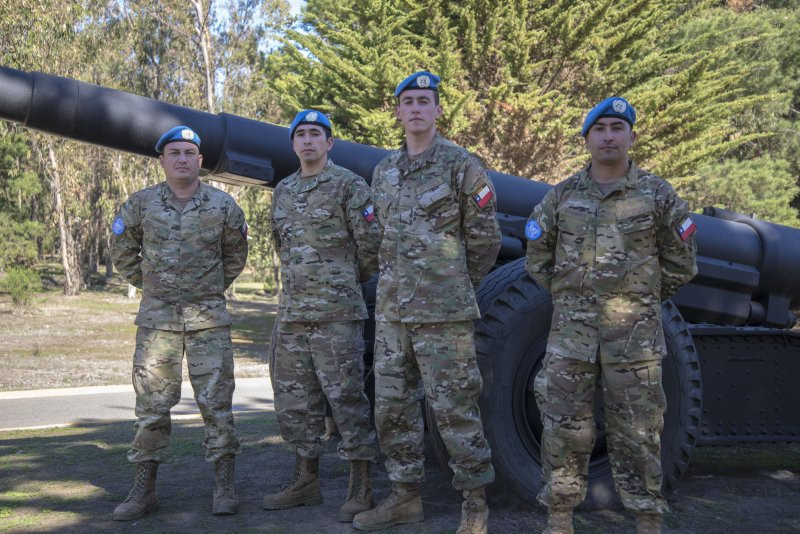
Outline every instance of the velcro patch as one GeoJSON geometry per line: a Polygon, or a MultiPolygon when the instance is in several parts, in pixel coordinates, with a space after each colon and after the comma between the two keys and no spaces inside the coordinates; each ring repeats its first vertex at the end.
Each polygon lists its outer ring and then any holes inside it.
{"type": "Polygon", "coordinates": [[[494,193],[488,185],[488,184],[484,182],[480,182],[477,188],[473,192],[470,196],[477,206],[482,209],[489,204],[490,200],[494,197],[494,193]]]}
{"type": "Polygon", "coordinates": [[[525,228],[525,235],[527,239],[532,241],[536,240],[540,238],[542,234],[542,228],[535,219],[527,221],[525,228]]]}
{"type": "Polygon", "coordinates": [[[683,241],[685,241],[694,234],[697,228],[696,225],[689,215],[682,222],[676,225],[676,229],[679,235],[683,241]]]}
{"type": "Polygon", "coordinates": [[[365,219],[368,222],[372,222],[375,218],[374,208],[372,204],[368,204],[362,211],[362,215],[365,219]]]}
{"type": "Polygon", "coordinates": [[[118,216],[114,220],[111,228],[114,235],[121,235],[125,230],[125,225],[122,217],[118,216]]]}

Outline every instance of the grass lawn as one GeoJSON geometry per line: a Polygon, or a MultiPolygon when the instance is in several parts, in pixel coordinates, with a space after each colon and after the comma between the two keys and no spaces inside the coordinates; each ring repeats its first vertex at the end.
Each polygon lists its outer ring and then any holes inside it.
{"type": "MultiPolygon", "coordinates": [[[[130,383],[131,364],[135,345],[136,327],[133,323],[138,309],[139,299],[126,299],[126,285],[116,279],[99,289],[88,290],[75,297],[66,297],[56,287],[37,294],[26,310],[16,310],[7,295],[0,295],[0,365],[5,370],[0,376],[0,391],[130,383]]],[[[266,355],[277,305],[276,297],[263,295],[258,283],[245,281],[237,283],[237,298],[228,301],[228,308],[234,320],[232,331],[236,361],[236,377],[267,376],[266,355]]]]}

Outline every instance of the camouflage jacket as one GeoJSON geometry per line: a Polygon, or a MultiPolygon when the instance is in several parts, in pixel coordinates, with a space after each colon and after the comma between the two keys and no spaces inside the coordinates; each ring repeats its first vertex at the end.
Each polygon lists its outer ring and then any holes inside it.
{"type": "Polygon", "coordinates": [[[382,231],[379,259],[380,277],[378,282],[376,304],[376,320],[414,323],[471,320],[480,316],[474,293],[480,282],[493,266],[500,247],[501,235],[496,216],[496,201],[494,187],[479,160],[464,149],[437,135],[431,147],[411,161],[404,148],[389,155],[374,170],[372,184],[373,199],[382,231]]]}
{"type": "Polygon", "coordinates": [[[166,182],[133,193],[120,209],[113,225],[111,248],[114,265],[131,284],[141,289],[143,294],[135,324],[160,330],[191,331],[232,324],[226,309],[224,291],[243,270],[247,256],[246,224],[243,212],[230,195],[202,182],[194,195],[181,210],[166,182]]]}
{"type": "Polygon", "coordinates": [[[668,182],[631,164],[629,171],[605,196],[590,177],[588,168],[560,183],[534,209],[528,224],[535,220],[541,235],[528,235],[526,268],[553,296],[554,312],[547,350],[563,356],[594,361],[599,346],[606,358],[619,360],[644,361],[664,357],[666,350],[660,317],[661,303],[697,273],[694,237],[682,238],[678,230],[688,217],[687,207],[668,182]]]}
{"type": "Polygon", "coordinates": [[[284,321],[348,321],[368,318],[368,314],[360,285],[377,272],[378,229],[370,199],[369,187],[362,178],[328,160],[325,169],[315,176],[301,178],[299,171],[282,180],[274,190],[271,213],[272,239],[280,257],[281,269],[280,317],[284,321]]]}

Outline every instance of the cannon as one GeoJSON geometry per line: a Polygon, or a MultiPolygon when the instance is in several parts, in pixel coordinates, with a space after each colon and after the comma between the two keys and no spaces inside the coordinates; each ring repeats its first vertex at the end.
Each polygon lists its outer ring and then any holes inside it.
{"type": "MultiPolygon", "coordinates": [[[[696,214],[699,274],[663,306],[663,322],[668,351],[662,375],[668,404],[662,436],[662,457],[665,490],[670,490],[687,468],[695,446],[800,441],[800,332],[791,330],[797,319],[791,310],[800,307],[800,231],[717,208],[707,208],[696,214]]],[[[476,323],[475,343],[484,383],[480,406],[498,477],[492,493],[533,501],[540,485],[540,416],[533,397],[533,382],[544,355],[552,310],[551,297],[524,270],[524,227],[527,217],[551,186],[515,176],[490,171],[497,190],[498,215],[504,238],[496,264],[477,291],[482,316],[476,323]]],[[[226,183],[272,187],[299,167],[286,128],[225,113],[211,114],[67,78],[0,67],[0,118],[51,134],[155,158],[154,143],[164,130],[181,123],[198,131],[203,139],[203,171],[226,183]]],[[[617,500],[611,479],[602,418],[598,417],[598,436],[590,464],[590,484],[585,507],[612,506],[617,500]]],[[[373,168],[389,151],[339,140],[330,154],[333,160],[370,180],[373,168]]],[[[447,456],[431,424],[433,448],[441,461],[447,456]]]]}

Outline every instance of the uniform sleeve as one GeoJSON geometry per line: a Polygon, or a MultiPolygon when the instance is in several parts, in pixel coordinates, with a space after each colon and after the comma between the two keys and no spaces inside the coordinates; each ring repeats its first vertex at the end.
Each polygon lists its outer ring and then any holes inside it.
{"type": "Polygon", "coordinates": [[[660,211],[656,236],[661,270],[661,300],[667,299],[676,293],[679,288],[690,280],[697,274],[696,253],[696,246],[694,236],[694,224],[691,220],[686,202],[680,199],[670,184],[664,182],[659,191],[657,198],[660,211]]]}
{"type": "Polygon", "coordinates": [[[500,249],[502,236],[496,216],[496,194],[493,184],[483,168],[476,160],[470,158],[467,163],[462,184],[462,227],[466,247],[467,267],[473,287],[476,291],[485,275],[492,269],[500,249]]]}
{"type": "MultiPolygon", "coordinates": [[[[381,240],[382,242],[386,213],[381,213],[380,208],[377,204],[373,204],[376,211],[376,221],[378,225],[378,229],[377,240],[380,245],[381,240]]],[[[376,200],[376,192],[381,179],[380,175],[381,163],[374,168],[372,178],[370,185],[370,189],[371,199],[376,200]]]]}
{"type": "Polygon", "coordinates": [[[527,241],[526,262],[525,268],[541,286],[550,291],[555,261],[555,247],[557,240],[557,225],[555,217],[556,207],[556,200],[555,189],[551,189],[534,209],[527,222],[525,232],[527,241]]]}
{"type": "Polygon", "coordinates": [[[244,268],[246,263],[248,252],[247,233],[248,229],[242,209],[232,200],[226,218],[223,231],[222,246],[222,260],[224,276],[224,282],[225,288],[229,287],[244,268]]]}
{"type": "Polygon", "coordinates": [[[360,280],[363,284],[378,271],[378,252],[380,241],[380,231],[374,207],[371,200],[371,191],[365,181],[360,177],[350,184],[347,197],[347,207],[346,211],[348,227],[356,245],[356,251],[360,280]]]}
{"type": "Polygon", "coordinates": [[[271,196],[271,201],[268,218],[270,225],[270,237],[275,251],[280,255],[281,240],[277,225],[275,221],[274,216],[277,200],[278,202],[279,192],[277,186],[276,188],[271,196]]]}
{"type": "Polygon", "coordinates": [[[141,254],[143,233],[141,223],[140,199],[133,194],[120,208],[112,224],[111,249],[112,260],[115,267],[130,284],[140,289],[142,288],[142,271],[141,266],[142,258],[141,254]]]}

